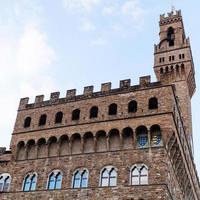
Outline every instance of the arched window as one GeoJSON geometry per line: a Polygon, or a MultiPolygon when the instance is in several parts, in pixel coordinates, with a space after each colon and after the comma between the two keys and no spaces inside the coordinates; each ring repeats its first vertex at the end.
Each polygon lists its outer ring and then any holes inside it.
{"type": "Polygon", "coordinates": [[[111,115],[116,115],[117,113],[117,104],[114,103],[109,105],[109,110],[108,114],[111,115]]]}
{"type": "Polygon", "coordinates": [[[52,171],[48,178],[47,188],[48,190],[52,190],[61,189],[62,181],[62,172],[58,170],[54,170],[53,173],[52,171]]]}
{"type": "Polygon", "coordinates": [[[131,169],[130,174],[130,184],[133,185],[141,185],[148,184],[148,169],[146,165],[142,164],[136,164],[138,165],[134,165],[131,169]]]}
{"type": "Polygon", "coordinates": [[[162,143],[162,137],[160,127],[159,125],[154,125],[150,128],[151,140],[151,145],[154,146],[160,146],[162,143]]]}
{"type": "Polygon", "coordinates": [[[62,123],[63,115],[63,113],[61,112],[57,112],[55,118],[55,123],[57,124],[58,123],[62,123]]]}
{"type": "Polygon", "coordinates": [[[103,187],[116,186],[117,184],[117,173],[116,169],[112,166],[108,166],[106,167],[101,171],[100,186],[103,187]]]}
{"type": "Polygon", "coordinates": [[[30,174],[26,175],[25,179],[24,180],[23,187],[23,191],[34,191],[36,188],[37,179],[37,175],[34,173],[32,174],[30,174]]]}
{"type": "Polygon", "coordinates": [[[47,115],[45,114],[44,114],[40,116],[39,122],[39,126],[42,126],[46,124],[47,115]]]}
{"type": "Polygon", "coordinates": [[[137,102],[133,100],[134,101],[129,102],[128,107],[128,111],[129,113],[133,113],[137,112],[137,102]]]}
{"type": "Polygon", "coordinates": [[[148,137],[147,128],[145,126],[141,126],[136,129],[137,141],[138,147],[143,148],[143,147],[147,147],[148,145],[148,137]]]}
{"type": "Polygon", "coordinates": [[[75,109],[74,111],[73,109],[72,116],[72,120],[79,120],[80,118],[80,110],[79,109],[75,109]]]}
{"type": "Polygon", "coordinates": [[[11,178],[10,174],[4,173],[5,174],[1,174],[0,177],[0,192],[8,192],[10,187],[11,179],[11,178]]]}
{"type": "Polygon", "coordinates": [[[149,99],[149,109],[158,109],[158,101],[156,97],[153,97],[149,99]]]}
{"type": "Polygon", "coordinates": [[[84,169],[85,170],[76,170],[73,177],[72,188],[84,188],[88,187],[88,170],[84,169]]]}
{"type": "Polygon", "coordinates": [[[24,141],[20,141],[17,145],[17,157],[16,155],[17,160],[22,160],[26,159],[26,154],[25,145],[24,141]]]}
{"type": "Polygon", "coordinates": [[[174,29],[171,27],[169,27],[167,34],[167,39],[169,43],[169,46],[174,46],[174,42],[175,38],[174,29]]]}
{"type": "Polygon", "coordinates": [[[24,121],[24,128],[26,128],[30,127],[31,121],[31,117],[26,117],[24,121]]]}
{"type": "Polygon", "coordinates": [[[97,118],[98,116],[98,107],[97,106],[93,106],[90,110],[90,119],[93,118],[97,118]]]}

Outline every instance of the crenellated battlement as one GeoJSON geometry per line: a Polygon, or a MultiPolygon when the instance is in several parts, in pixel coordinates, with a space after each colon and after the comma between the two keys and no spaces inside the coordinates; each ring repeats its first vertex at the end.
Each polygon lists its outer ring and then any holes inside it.
{"type": "Polygon", "coordinates": [[[111,82],[103,83],[101,85],[101,90],[96,92],[94,92],[94,86],[88,86],[84,87],[83,94],[77,95],[76,93],[76,89],[71,89],[66,91],[66,96],[61,98],[60,97],[60,92],[54,92],[50,94],[50,99],[44,101],[44,95],[39,95],[35,97],[35,99],[34,103],[29,104],[29,97],[23,98],[22,97],[20,101],[18,110],[21,110],[35,108],[47,106],[55,104],[71,102],[71,101],[75,101],[82,100],[90,98],[94,98],[111,95],[116,94],[123,92],[132,91],[140,89],[147,87],[150,87],[160,85],[160,82],[151,82],[151,76],[144,76],[139,78],[139,85],[135,85],[131,86],[131,81],[130,79],[120,80],[119,84],[119,88],[115,88],[113,89],[111,88],[112,84],[111,82]]]}
{"type": "Polygon", "coordinates": [[[176,21],[179,22],[177,21],[182,21],[182,19],[181,10],[177,10],[179,11],[172,11],[169,13],[160,15],[160,25],[164,25],[176,22],[176,21]]]}

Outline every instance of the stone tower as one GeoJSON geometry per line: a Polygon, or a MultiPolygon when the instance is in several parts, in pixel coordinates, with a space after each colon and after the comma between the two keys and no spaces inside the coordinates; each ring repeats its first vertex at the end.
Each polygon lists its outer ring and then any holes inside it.
{"type": "Polygon", "coordinates": [[[195,81],[195,73],[193,60],[190,42],[189,38],[186,38],[182,16],[180,10],[171,12],[166,16],[161,14],[159,23],[160,27],[160,41],[158,45],[155,45],[154,54],[154,70],[156,74],[158,80],[165,84],[174,84],[176,89],[176,96],[178,103],[180,107],[181,115],[186,131],[188,141],[191,147],[192,143],[192,130],[191,107],[191,99],[195,91],[196,86],[195,81]]]}

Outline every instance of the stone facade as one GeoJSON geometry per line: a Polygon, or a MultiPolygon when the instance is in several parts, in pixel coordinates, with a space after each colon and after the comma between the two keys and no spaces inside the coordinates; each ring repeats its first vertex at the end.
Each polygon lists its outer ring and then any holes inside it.
{"type": "Polygon", "coordinates": [[[97,199],[128,200],[200,200],[199,182],[193,158],[192,150],[191,99],[195,89],[194,69],[189,40],[185,36],[181,11],[169,13],[168,16],[160,15],[160,43],[155,46],[155,62],[154,69],[159,82],[151,82],[150,76],[140,77],[139,84],[132,87],[130,80],[120,80],[119,88],[111,89],[111,83],[103,83],[99,92],[93,92],[93,86],[85,87],[83,95],[76,95],[76,90],[68,90],[64,98],[59,98],[59,92],[52,93],[49,100],[45,101],[43,95],[37,96],[34,103],[30,104],[28,98],[21,99],[10,145],[11,151],[0,148],[0,199],[4,200],[13,199],[46,199],[50,200],[57,199],[68,199],[93,200],[97,199]],[[109,171],[109,175],[104,174],[109,171]],[[83,177],[84,172],[87,176],[83,177]],[[80,173],[80,177],[76,176],[80,173]]]}

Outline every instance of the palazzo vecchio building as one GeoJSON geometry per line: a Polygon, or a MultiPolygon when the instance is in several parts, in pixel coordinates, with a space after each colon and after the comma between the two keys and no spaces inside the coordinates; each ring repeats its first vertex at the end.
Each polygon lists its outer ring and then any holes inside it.
{"type": "Polygon", "coordinates": [[[44,101],[44,95],[36,96],[34,103],[29,103],[29,98],[22,98],[20,101],[9,152],[0,147],[0,200],[7,200],[106,200],[200,200],[200,187],[193,155],[191,108],[191,99],[195,91],[195,72],[190,42],[185,33],[181,11],[173,11],[165,15],[160,15],[160,40],[154,47],[154,70],[158,82],[151,82],[151,76],[140,77],[138,85],[132,85],[129,79],[120,81],[119,88],[112,89],[110,82],[101,84],[101,90],[93,93],[93,86],[84,87],[83,95],[76,95],[76,89],[68,90],[64,98],[59,98],[59,92],[51,93],[49,100],[44,101]]]}

